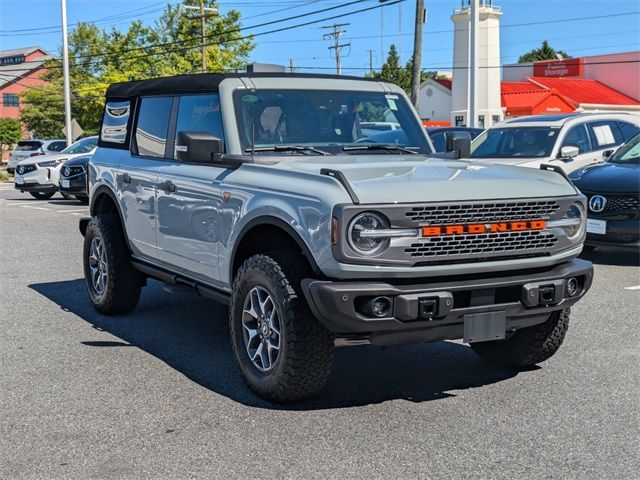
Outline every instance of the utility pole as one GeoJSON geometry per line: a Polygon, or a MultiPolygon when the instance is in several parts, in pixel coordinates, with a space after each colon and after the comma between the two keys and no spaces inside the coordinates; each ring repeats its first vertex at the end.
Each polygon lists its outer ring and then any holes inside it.
{"type": "Polygon", "coordinates": [[[423,24],[426,18],[425,17],[424,0],[416,0],[416,7],[415,24],[414,39],[413,56],[412,71],[411,94],[411,100],[413,105],[417,110],[419,106],[419,91],[421,76],[422,39],[423,24]]]}
{"type": "Polygon", "coordinates": [[[66,129],[66,138],[67,146],[71,145],[73,141],[71,110],[70,89],[69,67],[68,48],[67,21],[66,0],[61,0],[61,12],[63,43],[63,66],[64,88],[65,123],[66,129]]]}
{"type": "Polygon", "coordinates": [[[470,63],[469,80],[470,106],[469,111],[470,121],[466,123],[470,128],[475,128],[478,122],[477,113],[477,92],[476,92],[478,81],[478,34],[479,12],[479,0],[470,0],[470,63]]]}
{"type": "Polygon", "coordinates": [[[289,65],[290,73],[292,73],[296,71],[295,59],[291,58],[289,60],[289,65]]]}
{"type": "Polygon", "coordinates": [[[327,26],[323,26],[320,28],[327,29],[332,29],[333,31],[323,35],[323,39],[327,40],[328,39],[333,40],[334,44],[327,49],[331,50],[335,50],[336,70],[336,74],[339,75],[341,74],[341,52],[343,48],[352,46],[350,42],[340,44],[340,37],[346,34],[346,30],[341,30],[340,27],[344,27],[350,25],[350,23],[339,23],[341,24],[334,23],[333,25],[327,26]]]}
{"type": "Polygon", "coordinates": [[[371,49],[369,49],[369,71],[371,75],[373,72],[373,50],[371,49]]]}
{"type": "Polygon", "coordinates": [[[204,7],[204,0],[200,0],[200,6],[194,6],[184,5],[184,8],[190,10],[198,10],[200,14],[187,17],[190,20],[200,20],[201,26],[201,38],[202,60],[202,70],[204,74],[207,70],[206,55],[206,19],[218,15],[218,8],[204,7]]]}

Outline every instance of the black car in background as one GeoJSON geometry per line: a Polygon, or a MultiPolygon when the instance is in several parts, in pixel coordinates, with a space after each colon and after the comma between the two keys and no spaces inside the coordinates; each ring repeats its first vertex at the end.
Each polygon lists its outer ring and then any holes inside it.
{"type": "Polygon", "coordinates": [[[73,196],[82,203],[88,203],[89,198],[88,191],[87,165],[92,156],[87,155],[74,158],[66,162],[62,167],[60,172],[59,189],[62,194],[73,196]]]}
{"type": "Polygon", "coordinates": [[[573,172],[570,177],[575,185],[588,199],[588,215],[586,246],[593,246],[640,247],[640,133],[616,150],[604,163],[590,166],[573,172]]]}
{"type": "Polygon", "coordinates": [[[469,132],[472,141],[474,139],[485,130],[478,128],[456,127],[432,127],[427,129],[428,134],[432,141],[436,152],[447,152],[447,134],[450,132],[469,132]]]}

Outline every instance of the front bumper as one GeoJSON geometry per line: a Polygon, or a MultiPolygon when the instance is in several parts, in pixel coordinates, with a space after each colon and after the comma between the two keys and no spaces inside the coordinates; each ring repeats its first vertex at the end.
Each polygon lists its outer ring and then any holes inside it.
{"type": "Polygon", "coordinates": [[[630,248],[640,247],[640,220],[610,220],[602,217],[603,220],[607,220],[606,234],[599,234],[587,233],[585,244],[592,246],[610,246],[630,248]]]}
{"type": "Polygon", "coordinates": [[[83,196],[87,196],[87,190],[86,179],[85,175],[79,175],[72,177],[61,177],[60,180],[59,191],[69,194],[83,196]],[[63,186],[63,182],[66,180],[70,181],[68,187],[63,186]]]}
{"type": "Polygon", "coordinates": [[[580,259],[574,259],[551,268],[534,270],[511,275],[505,273],[432,278],[425,283],[362,281],[341,282],[306,279],[302,282],[303,290],[311,310],[318,320],[339,338],[355,341],[364,341],[379,345],[399,344],[462,338],[465,315],[488,312],[506,312],[508,331],[522,328],[544,322],[552,312],[569,307],[578,301],[590,288],[593,277],[593,268],[590,262],[580,259]],[[363,312],[362,305],[375,296],[390,298],[391,312],[383,318],[376,318],[363,312]],[[567,279],[577,278],[579,288],[573,297],[567,294],[567,279]]]}
{"type": "Polygon", "coordinates": [[[15,189],[21,192],[54,192],[58,190],[57,186],[49,183],[43,184],[31,181],[33,182],[26,182],[21,184],[15,183],[14,184],[15,189]]]}

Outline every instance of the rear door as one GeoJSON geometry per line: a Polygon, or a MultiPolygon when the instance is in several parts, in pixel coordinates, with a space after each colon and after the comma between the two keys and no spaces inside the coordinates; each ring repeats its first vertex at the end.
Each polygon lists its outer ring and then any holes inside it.
{"type": "Polygon", "coordinates": [[[591,135],[595,157],[595,161],[603,161],[604,159],[603,152],[614,149],[625,142],[623,133],[620,127],[619,122],[611,120],[604,120],[602,121],[594,121],[588,123],[590,135],[591,135]]]}
{"type": "Polygon", "coordinates": [[[191,163],[179,160],[181,152],[186,152],[186,146],[178,144],[179,132],[205,132],[224,139],[220,109],[219,98],[216,93],[178,96],[174,107],[177,111],[170,135],[176,141],[171,156],[160,169],[158,181],[159,186],[157,203],[158,247],[161,261],[174,270],[214,283],[218,278],[218,254],[221,230],[224,222],[224,213],[221,188],[220,184],[226,169],[211,163],[191,163]]]}
{"type": "Polygon", "coordinates": [[[173,100],[171,96],[162,97],[144,97],[140,99],[132,141],[131,154],[124,156],[121,162],[117,182],[117,186],[122,202],[124,221],[131,246],[136,256],[154,259],[158,258],[156,238],[156,193],[159,171],[164,164],[167,153],[167,138],[173,100]]]}

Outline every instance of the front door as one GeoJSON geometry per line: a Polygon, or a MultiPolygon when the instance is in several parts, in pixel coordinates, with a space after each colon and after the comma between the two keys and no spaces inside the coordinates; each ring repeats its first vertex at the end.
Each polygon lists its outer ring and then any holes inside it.
{"type": "Polygon", "coordinates": [[[159,171],[157,207],[157,237],[160,260],[172,269],[214,283],[218,282],[218,256],[223,206],[221,182],[227,169],[211,163],[191,163],[179,160],[177,152],[185,152],[186,146],[178,144],[179,132],[183,131],[198,132],[206,132],[224,139],[218,94],[204,94],[179,96],[174,136],[176,144],[173,150],[173,159],[165,164],[159,171]]]}

